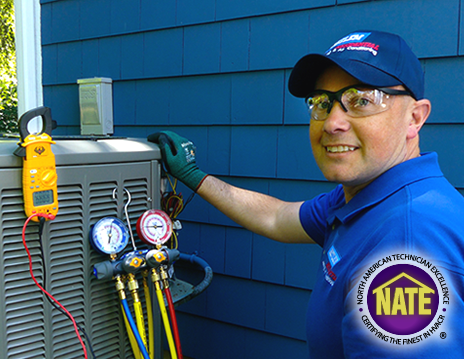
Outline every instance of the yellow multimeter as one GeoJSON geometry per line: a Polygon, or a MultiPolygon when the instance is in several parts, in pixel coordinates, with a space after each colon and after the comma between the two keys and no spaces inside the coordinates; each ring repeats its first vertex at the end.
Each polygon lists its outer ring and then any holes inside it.
{"type": "MultiPolygon", "coordinates": [[[[51,144],[55,143],[50,136],[52,127],[51,112],[49,108],[45,107],[41,107],[27,112],[19,119],[19,126],[21,138],[20,147],[14,154],[23,157],[23,192],[25,213],[27,217],[40,213],[44,215],[46,219],[51,219],[55,217],[58,211],[57,180],[55,157],[51,149],[51,144]],[[43,132],[40,134],[29,134],[27,127],[29,121],[38,116],[42,116],[43,126],[43,132]]],[[[39,218],[35,216],[32,220],[38,222],[39,218]]]]}

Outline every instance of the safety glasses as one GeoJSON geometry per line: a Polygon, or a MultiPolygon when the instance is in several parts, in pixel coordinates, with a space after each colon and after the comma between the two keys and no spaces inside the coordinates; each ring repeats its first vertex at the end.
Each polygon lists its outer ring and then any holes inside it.
{"type": "Polygon", "coordinates": [[[311,119],[320,121],[326,119],[333,107],[335,100],[339,102],[343,110],[351,117],[364,117],[374,115],[388,110],[393,105],[394,96],[402,95],[413,96],[409,91],[397,90],[389,88],[376,88],[363,85],[361,86],[350,86],[343,88],[337,92],[333,92],[321,90],[316,90],[309,95],[306,99],[311,119]]]}

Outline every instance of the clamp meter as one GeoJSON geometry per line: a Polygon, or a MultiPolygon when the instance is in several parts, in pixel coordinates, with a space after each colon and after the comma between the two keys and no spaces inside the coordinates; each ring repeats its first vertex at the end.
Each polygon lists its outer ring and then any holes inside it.
{"type": "Polygon", "coordinates": [[[172,233],[172,222],[170,218],[164,211],[158,210],[149,210],[144,212],[138,220],[136,225],[137,233],[140,239],[145,243],[151,245],[161,245],[165,243],[170,237],[172,233]]]}
{"type": "Polygon", "coordinates": [[[129,232],[123,221],[115,217],[106,217],[99,220],[93,227],[90,234],[90,241],[93,248],[100,253],[111,255],[120,253],[127,246],[129,239],[129,232]]]}
{"type": "MultiPolygon", "coordinates": [[[[51,144],[56,143],[51,139],[52,122],[50,109],[46,107],[40,107],[29,111],[22,115],[19,121],[19,126],[21,141],[18,145],[21,146],[14,153],[23,158],[23,192],[25,212],[28,217],[34,214],[39,213],[55,217],[58,211],[57,184],[57,177],[55,161],[55,157],[51,149],[51,144]],[[30,134],[27,127],[30,121],[41,115],[43,125],[41,134],[30,134]]],[[[32,220],[38,222],[39,218],[35,216],[32,220]]]]}

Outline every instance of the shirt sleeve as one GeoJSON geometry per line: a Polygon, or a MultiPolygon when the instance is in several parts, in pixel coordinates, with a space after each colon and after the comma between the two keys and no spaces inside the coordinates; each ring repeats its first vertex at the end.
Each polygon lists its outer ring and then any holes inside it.
{"type": "Polygon", "coordinates": [[[305,231],[315,242],[322,247],[324,243],[327,225],[327,220],[329,212],[332,208],[340,205],[344,200],[344,194],[342,186],[340,185],[330,192],[322,194],[310,200],[304,202],[300,208],[300,221],[305,231]]]}

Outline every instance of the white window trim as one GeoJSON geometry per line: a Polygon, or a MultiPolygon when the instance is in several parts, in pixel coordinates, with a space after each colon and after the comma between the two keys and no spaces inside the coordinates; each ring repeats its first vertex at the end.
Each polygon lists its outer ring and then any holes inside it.
{"type": "MultiPolygon", "coordinates": [[[[15,30],[16,52],[18,89],[18,116],[32,109],[43,105],[42,70],[41,31],[41,13],[40,0],[14,0],[15,14],[15,30]]],[[[41,131],[41,121],[37,121],[30,121],[29,132],[34,133],[41,131]]]]}

